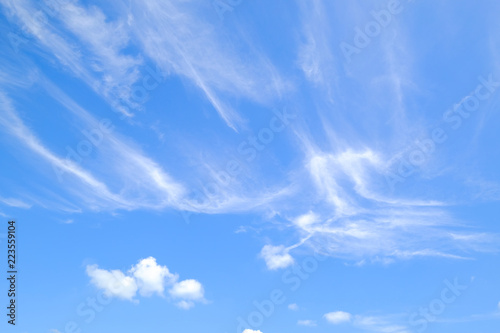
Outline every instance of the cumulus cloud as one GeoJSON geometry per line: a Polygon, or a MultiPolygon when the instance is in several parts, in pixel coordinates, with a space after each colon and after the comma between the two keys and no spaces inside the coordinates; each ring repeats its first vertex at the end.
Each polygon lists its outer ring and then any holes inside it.
{"type": "Polygon", "coordinates": [[[319,219],[318,215],[311,211],[307,213],[298,217],[294,220],[294,224],[301,228],[305,230],[309,229],[309,227],[315,224],[319,219]]]}
{"type": "Polygon", "coordinates": [[[317,325],[316,321],[312,320],[298,320],[297,325],[302,326],[307,326],[312,327],[317,326],[317,325]]]}
{"type": "Polygon", "coordinates": [[[353,322],[353,325],[360,328],[364,330],[375,332],[386,333],[409,333],[411,332],[409,328],[403,324],[399,323],[396,323],[397,318],[394,316],[388,316],[384,317],[378,316],[364,316],[356,315],[353,322]]]}
{"type": "Polygon", "coordinates": [[[335,312],[331,312],[324,315],[324,318],[329,322],[333,324],[338,324],[351,321],[351,314],[346,312],[341,311],[337,311],[335,312]]]}
{"type": "Polygon", "coordinates": [[[138,289],[136,281],[133,277],[127,276],[120,270],[112,270],[110,271],[98,268],[98,265],[90,265],[86,267],[87,274],[91,279],[91,283],[95,285],[98,288],[103,290],[107,296],[118,297],[116,298],[132,300],[136,294],[138,289]]]}
{"type": "Polygon", "coordinates": [[[410,331],[403,321],[405,319],[400,315],[375,316],[353,315],[349,313],[341,311],[326,313],[324,317],[329,323],[337,325],[344,323],[348,323],[354,327],[367,331],[373,332],[390,333],[409,333],[410,331]]]}
{"type": "Polygon", "coordinates": [[[204,292],[202,285],[198,281],[191,279],[187,280],[184,280],[178,283],[175,283],[169,292],[173,297],[194,300],[198,300],[203,298],[204,292]]]}
{"type": "Polygon", "coordinates": [[[283,246],[279,246],[265,245],[262,249],[260,255],[265,261],[267,266],[269,270],[274,270],[287,267],[293,264],[294,260],[292,256],[288,253],[288,249],[283,246]]]}
{"type": "Polygon", "coordinates": [[[177,279],[177,275],[170,273],[167,267],[158,265],[155,258],[151,257],[142,260],[131,269],[130,272],[137,282],[141,296],[149,296],[156,292],[159,295],[163,295],[166,284],[171,284],[177,279]]]}
{"type": "Polygon", "coordinates": [[[256,330],[246,329],[242,332],[245,333],[263,333],[259,330],[256,330]]]}
{"type": "Polygon", "coordinates": [[[175,304],[180,308],[185,309],[189,309],[195,305],[195,301],[201,302],[205,302],[204,295],[204,290],[202,285],[197,281],[192,279],[188,279],[175,283],[169,291],[169,293],[174,299],[183,299],[175,304]]]}
{"type": "Polygon", "coordinates": [[[165,289],[169,287],[169,295],[177,301],[176,305],[183,309],[188,309],[193,307],[196,302],[204,302],[204,289],[202,285],[199,281],[193,279],[189,279],[178,282],[178,275],[170,272],[168,268],[157,264],[156,259],[152,257],[149,257],[141,260],[129,270],[126,274],[119,270],[109,270],[101,269],[96,265],[91,265],[87,266],[87,274],[91,279],[91,283],[103,291],[108,296],[132,301],[138,292],[140,296],[147,297],[156,294],[163,297],[165,289]]]}

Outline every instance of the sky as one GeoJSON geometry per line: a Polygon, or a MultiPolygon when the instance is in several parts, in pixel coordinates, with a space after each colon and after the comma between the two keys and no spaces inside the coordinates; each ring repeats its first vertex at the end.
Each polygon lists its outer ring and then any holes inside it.
{"type": "MultiPolygon", "coordinates": [[[[406,0],[362,1],[165,0],[129,1],[67,0],[0,0],[0,218],[0,246],[7,256],[7,221],[17,221],[17,325],[7,324],[8,281],[2,277],[2,332],[42,333],[169,332],[238,333],[367,332],[394,333],[469,332],[496,333],[500,331],[499,203],[500,199],[500,32],[498,1],[406,0]]],[[[2,275],[8,268],[2,259],[2,275]]]]}

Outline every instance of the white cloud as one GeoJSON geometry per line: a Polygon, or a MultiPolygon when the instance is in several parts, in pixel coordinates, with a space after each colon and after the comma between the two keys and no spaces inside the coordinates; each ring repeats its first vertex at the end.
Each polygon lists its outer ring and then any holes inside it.
{"type": "Polygon", "coordinates": [[[113,21],[95,6],[85,7],[74,1],[57,2],[49,1],[41,8],[39,3],[27,0],[16,1],[2,0],[3,6],[9,9],[11,16],[26,32],[34,37],[36,45],[49,52],[58,60],[61,66],[83,81],[98,94],[104,97],[114,108],[123,113],[129,115],[128,106],[138,107],[132,100],[130,94],[131,85],[139,79],[139,73],[137,68],[143,60],[123,53],[123,49],[128,45],[128,32],[123,21],[113,21]],[[76,47],[75,39],[81,42],[76,47]],[[59,24],[58,20],[64,24],[59,24]]]}
{"type": "Polygon", "coordinates": [[[123,299],[132,300],[136,294],[138,289],[136,281],[133,277],[127,276],[120,270],[111,270],[111,271],[99,269],[97,265],[89,265],[86,269],[87,274],[91,278],[91,282],[98,288],[103,290],[106,295],[123,299]]]}
{"type": "Polygon", "coordinates": [[[191,301],[182,300],[182,301],[177,302],[176,305],[178,307],[185,310],[189,310],[190,308],[194,307],[195,303],[191,301]]]}
{"type": "Polygon", "coordinates": [[[294,224],[298,226],[300,228],[306,230],[308,230],[310,226],[314,224],[319,221],[319,217],[313,212],[311,211],[307,213],[298,217],[294,220],[294,224]]]}
{"type": "Polygon", "coordinates": [[[299,309],[298,305],[295,303],[290,304],[288,305],[288,309],[294,311],[298,311],[299,309]]]}
{"type": "Polygon", "coordinates": [[[273,270],[285,268],[293,264],[294,260],[292,256],[288,253],[288,249],[283,246],[279,246],[265,245],[262,249],[260,255],[265,261],[268,269],[273,270]]]}
{"type": "MultiPolygon", "coordinates": [[[[88,209],[101,210],[125,209],[129,210],[142,208],[159,210],[169,207],[190,212],[219,213],[243,211],[260,206],[287,194],[287,189],[264,193],[260,191],[252,195],[232,192],[217,194],[202,202],[190,194],[187,187],[173,178],[160,164],[145,154],[138,144],[114,131],[105,135],[92,159],[93,168],[84,168],[84,163],[76,163],[73,158],[66,158],[59,156],[39,139],[31,129],[27,127],[14,108],[11,99],[0,91],[0,125],[4,126],[6,132],[17,138],[28,151],[42,158],[52,169],[49,176],[52,181],[56,176],[63,190],[73,195],[69,200],[59,195],[57,199],[71,205],[70,199],[78,201],[77,205],[86,204],[88,209]]],[[[54,99],[75,115],[83,130],[90,131],[99,128],[100,123],[89,111],[84,109],[48,80],[44,78],[39,82],[54,99]]],[[[58,207],[57,202],[50,202],[44,206],[58,207]]],[[[47,201],[46,195],[39,201],[47,201]]]]}
{"type": "Polygon", "coordinates": [[[141,296],[146,297],[156,294],[163,297],[165,289],[169,287],[169,293],[172,298],[177,300],[176,305],[183,309],[191,309],[195,304],[195,302],[206,302],[204,298],[204,289],[201,283],[193,279],[187,279],[177,283],[178,275],[170,272],[166,266],[158,265],[155,258],[149,257],[141,260],[128,271],[128,276],[119,270],[109,270],[99,269],[97,265],[91,265],[87,266],[87,274],[91,279],[91,283],[100,289],[104,291],[107,295],[132,301],[138,292],[141,296]]]}
{"type": "Polygon", "coordinates": [[[333,8],[328,8],[329,2],[316,1],[311,1],[306,4],[299,1],[297,3],[300,9],[303,39],[299,46],[298,55],[298,63],[306,78],[314,85],[319,86],[326,92],[328,97],[332,91],[332,85],[335,85],[336,80],[332,78],[338,77],[338,73],[335,69],[337,65],[334,56],[335,53],[331,50],[331,35],[329,27],[329,19],[327,13],[333,8]]]}
{"type": "Polygon", "coordinates": [[[348,322],[352,321],[351,320],[351,314],[346,312],[341,311],[337,311],[335,312],[331,312],[324,315],[324,318],[329,322],[333,324],[338,324],[348,322]]]}
{"type": "MultiPolygon", "coordinates": [[[[224,31],[205,17],[200,15],[200,5],[180,0],[166,1],[131,1],[128,14],[130,27],[137,35],[137,40],[141,43],[145,53],[164,69],[187,78],[201,90],[228,126],[235,128],[241,120],[239,116],[226,101],[231,98],[242,97],[265,105],[282,94],[287,84],[281,79],[273,65],[262,54],[258,53],[246,36],[235,35],[238,29],[231,31],[224,31]],[[243,50],[234,48],[226,41],[234,38],[243,50]],[[171,33],[165,34],[165,30],[171,33]]],[[[212,5],[206,2],[206,10],[212,5]]]]}
{"type": "Polygon", "coordinates": [[[356,327],[362,328],[362,329],[374,332],[387,333],[411,333],[410,329],[404,325],[394,323],[395,319],[395,316],[380,317],[372,316],[362,316],[356,315],[352,324],[356,327]]]}
{"type": "Polygon", "coordinates": [[[245,333],[263,333],[259,330],[246,329],[242,332],[245,333]]]}
{"type": "Polygon", "coordinates": [[[331,154],[314,154],[309,160],[308,166],[311,176],[320,196],[322,196],[324,200],[332,204],[332,207],[335,211],[336,216],[342,217],[343,216],[352,214],[355,210],[351,201],[351,198],[346,194],[344,189],[338,184],[336,174],[338,174],[338,170],[333,162],[331,154]]]}
{"type": "Polygon", "coordinates": [[[495,246],[494,240],[496,236],[464,229],[445,209],[443,203],[435,200],[414,200],[383,195],[386,184],[383,171],[385,167],[381,154],[369,149],[355,150],[349,149],[336,153],[326,153],[317,149],[307,136],[301,134],[306,151],[306,162],[309,178],[297,177],[295,181],[305,187],[312,182],[316,186],[311,196],[312,200],[305,205],[305,213],[286,218],[299,231],[301,240],[297,245],[287,247],[285,253],[296,247],[305,245],[315,252],[344,259],[352,259],[364,262],[390,263],[398,259],[406,260],[416,257],[439,257],[453,259],[467,259],[459,251],[466,253],[473,251],[484,252],[491,251],[495,246]],[[454,231],[449,231],[452,226],[454,231]]]}
{"type": "Polygon", "coordinates": [[[159,295],[163,295],[165,285],[173,283],[177,279],[176,275],[170,273],[167,267],[158,265],[155,258],[151,257],[142,260],[129,271],[133,276],[137,282],[141,296],[149,296],[156,292],[159,295]]]}
{"type": "Polygon", "coordinates": [[[298,320],[297,325],[302,326],[306,326],[313,327],[317,326],[317,325],[316,321],[312,320],[298,320]]]}
{"type": "MultiPolygon", "coordinates": [[[[106,152],[106,168],[98,171],[106,176],[112,171],[114,179],[122,182],[123,186],[118,194],[112,192],[106,183],[71,159],[60,157],[46,147],[23,122],[15,111],[11,101],[6,95],[0,92],[0,125],[4,126],[7,132],[19,139],[22,144],[34,153],[44,159],[53,169],[53,175],[66,182],[72,182],[72,186],[67,186],[75,195],[91,204],[93,209],[98,209],[104,207],[108,209],[124,208],[129,209],[144,207],[158,209],[170,205],[174,206],[185,205],[181,199],[185,192],[184,187],[175,181],[154,161],[135,148],[132,143],[114,133],[108,134],[99,147],[100,151],[106,152]]],[[[86,130],[93,130],[100,127],[99,122],[89,113],[64,94],[56,87],[44,81],[44,85],[48,92],[70,111],[74,113],[87,126],[86,130]]],[[[21,205],[21,202],[10,200],[6,201],[11,204],[21,205]]]]}
{"type": "Polygon", "coordinates": [[[4,198],[0,197],[0,202],[6,205],[11,207],[27,209],[31,208],[31,205],[26,203],[21,200],[13,198],[4,198]]]}
{"type": "Polygon", "coordinates": [[[329,322],[336,325],[344,323],[349,323],[354,327],[372,332],[389,333],[409,333],[410,331],[405,325],[400,323],[407,318],[400,315],[376,316],[368,316],[356,315],[354,316],[349,313],[340,311],[325,314],[324,318],[329,322]]]}
{"type": "Polygon", "coordinates": [[[0,124],[4,126],[13,136],[20,138],[22,143],[31,150],[52,165],[53,167],[73,175],[93,190],[94,194],[109,202],[113,202],[119,205],[124,204],[124,200],[111,192],[106,185],[98,180],[91,174],[72,161],[58,157],[40,142],[40,141],[33,133],[22,121],[17,114],[6,95],[0,92],[0,124]]]}
{"type": "Polygon", "coordinates": [[[174,284],[172,288],[169,291],[170,295],[175,298],[181,298],[189,300],[202,300],[204,297],[204,290],[201,284],[197,281],[193,279],[187,279],[189,280],[184,280],[174,284]]]}

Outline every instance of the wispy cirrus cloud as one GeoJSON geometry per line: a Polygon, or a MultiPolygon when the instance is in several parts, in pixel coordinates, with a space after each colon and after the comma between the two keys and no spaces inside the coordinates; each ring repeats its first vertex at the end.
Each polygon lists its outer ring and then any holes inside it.
{"type": "Polygon", "coordinates": [[[13,198],[4,198],[0,197],[0,203],[1,203],[8,206],[17,208],[28,209],[32,207],[32,205],[25,202],[19,199],[13,198]]]}
{"type": "Polygon", "coordinates": [[[250,45],[230,46],[225,40],[241,41],[238,35],[233,35],[221,29],[217,17],[200,15],[200,7],[210,9],[210,4],[193,4],[178,0],[164,2],[155,0],[146,2],[132,1],[129,8],[127,8],[128,22],[145,54],[165,70],[186,78],[202,91],[227,125],[235,129],[240,126],[243,118],[228,101],[243,98],[268,106],[288,88],[289,83],[280,77],[276,69],[264,55],[260,54],[250,45]]]}
{"type": "MultiPolygon", "coordinates": [[[[134,137],[126,136],[123,128],[107,135],[87,163],[79,163],[64,157],[56,143],[49,143],[26,123],[11,101],[11,90],[37,85],[64,108],[77,130],[91,131],[99,126],[98,115],[78,104],[68,93],[44,77],[43,70],[24,60],[15,65],[27,69],[30,79],[19,79],[20,70],[0,71],[2,86],[0,120],[8,133],[19,140],[29,152],[58,171],[64,179],[61,193],[72,193],[63,204],[76,211],[82,207],[95,210],[136,209],[172,209],[211,214],[234,212],[271,212],[286,227],[296,232],[296,242],[289,245],[279,245],[283,240],[271,241],[259,253],[270,270],[293,266],[295,253],[309,246],[321,252],[363,263],[367,261],[390,262],[397,259],[428,256],[458,259],[471,258],[470,251],[494,251],[493,235],[468,229],[450,213],[448,208],[454,205],[434,187],[432,192],[420,189],[394,193],[387,190],[384,176],[394,152],[420,130],[423,122],[417,117],[410,123],[407,118],[411,113],[407,100],[416,90],[412,54],[406,46],[407,35],[397,22],[370,44],[377,51],[359,58],[359,66],[347,68],[337,63],[339,50],[331,43],[333,24],[325,13],[333,5],[317,0],[307,5],[299,4],[302,37],[291,54],[306,80],[290,83],[281,75],[263,49],[254,43],[243,30],[225,31],[197,6],[180,0],[118,3],[109,12],[75,1],[62,2],[58,7],[26,0],[16,1],[2,0],[10,18],[34,38],[35,45],[112,104],[132,107],[130,86],[139,79],[137,68],[147,58],[164,71],[181,77],[197,87],[212,104],[226,124],[234,129],[240,129],[246,115],[234,107],[240,99],[269,107],[299,82],[314,98],[308,106],[300,107],[307,94],[296,90],[295,108],[303,110],[292,130],[293,138],[285,137],[291,157],[283,157],[282,146],[266,149],[266,158],[279,168],[279,179],[268,176],[268,170],[255,172],[261,165],[245,165],[245,173],[210,192],[210,184],[220,172],[206,155],[222,155],[217,144],[207,147],[210,152],[191,165],[182,160],[173,166],[160,157],[163,151],[147,144],[141,134],[134,137]],[[204,192],[201,196],[191,190],[200,184],[204,192]],[[36,20],[30,14],[39,11],[36,20]]],[[[363,19],[357,4],[344,4],[357,24],[363,19]]],[[[221,136],[213,142],[234,141],[234,137],[221,136]]],[[[172,136],[173,145],[180,138],[172,136]]]]}
{"type": "Polygon", "coordinates": [[[129,34],[126,24],[122,21],[110,21],[99,8],[93,6],[87,7],[77,2],[71,1],[49,1],[36,3],[30,0],[13,1],[3,0],[2,4],[14,22],[18,23],[27,34],[34,37],[30,42],[30,48],[40,48],[48,58],[55,59],[70,73],[84,82],[94,91],[108,101],[112,107],[126,115],[131,116],[130,108],[139,107],[132,97],[131,85],[140,78],[138,67],[143,61],[139,57],[127,54],[123,50],[128,46],[129,34]]]}
{"type": "MultiPolygon", "coordinates": [[[[309,203],[301,201],[309,211],[288,219],[289,225],[297,230],[300,241],[290,247],[265,245],[261,253],[269,269],[284,268],[293,263],[293,256],[301,246],[309,247],[315,251],[333,256],[356,261],[360,264],[371,262],[391,263],[395,260],[405,260],[417,257],[438,257],[452,259],[470,259],[471,251],[480,252],[497,252],[495,241],[497,236],[481,232],[472,231],[451,215],[447,209],[447,204],[434,200],[417,200],[410,198],[393,197],[381,193],[379,185],[384,182],[383,175],[377,171],[382,169],[384,164],[378,154],[369,150],[358,152],[348,150],[338,154],[317,152],[309,154],[308,170],[311,184],[316,187],[309,203]]],[[[301,182],[306,181],[301,177],[301,182]]]]}
{"type": "Polygon", "coordinates": [[[298,320],[297,323],[298,326],[304,326],[313,327],[317,326],[317,325],[316,321],[312,320],[298,320]]]}

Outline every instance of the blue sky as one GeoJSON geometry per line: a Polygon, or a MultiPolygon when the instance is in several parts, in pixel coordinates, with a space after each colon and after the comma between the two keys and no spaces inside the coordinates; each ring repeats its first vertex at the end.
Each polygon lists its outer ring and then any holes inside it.
{"type": "Polygon", "coordinates": [[[18,321],[15,328],[2,321],[2,331],[58,333],[87,332],[205,332],[209,333],[356,332],[408,333],[413,332],[498,332],[500,328],[500,268],[498,264],[500,199],[499,144],[500,61],[499,4],[495,1],[289,1],[218,0],[214,1],[150,0],[146,1],[0,0],[0,150],[2,158],[0,181],[0,214],[3,220],[17,219],[19,240],[18,321]]]}

